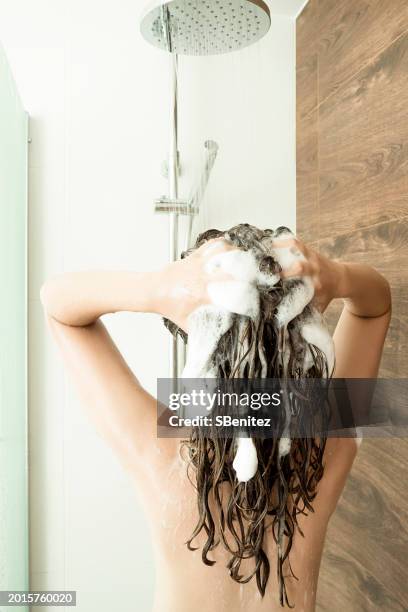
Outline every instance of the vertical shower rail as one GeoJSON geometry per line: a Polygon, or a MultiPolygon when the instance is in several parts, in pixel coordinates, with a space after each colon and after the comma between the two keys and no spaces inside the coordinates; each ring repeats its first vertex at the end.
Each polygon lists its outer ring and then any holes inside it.
{"type": "MultiPolygon", "coordinates": [[[[179,173],[178,158],[178,58],[177,54],[170,54],[170,137],[169,142],[168,175],[169,197],[171,201],[177,201],[178,197],[178,177],[179,173]]],[[[169,257],[171,263],[178,258],[178,234],[179,216],[176,211],[169,212],[169,257]]],[[[177,337],[170,336],[169,359],[169,369],[170,375],[173,379],[177,378],[179,372],[178,355],[178,341],[177,337]]]]}

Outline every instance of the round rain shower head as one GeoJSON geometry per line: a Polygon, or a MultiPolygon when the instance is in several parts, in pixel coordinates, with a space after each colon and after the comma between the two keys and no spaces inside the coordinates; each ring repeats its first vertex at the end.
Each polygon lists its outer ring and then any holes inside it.
{"type": "Polygon", "coordinates": [[[271,21],[269,8],[263,0],[174,0],[165,2],[156,0],[144,14],[141,21],[141,33],[148,42],[164,50],[181,55],[210,55],[231,52],[248,46],[262,38],[269,30],[271,21]]]}

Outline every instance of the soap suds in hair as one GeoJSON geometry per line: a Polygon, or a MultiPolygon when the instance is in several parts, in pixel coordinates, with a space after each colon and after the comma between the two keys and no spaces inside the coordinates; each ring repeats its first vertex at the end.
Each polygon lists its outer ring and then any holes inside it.
{"type": "MultiPolygon", "coordinates": [[[[287,285],[292,284],[291,289],[283,299],[277,310],[276,316],[280,327],[284,327],[297,316],[301,314],[306,306],[314,298],[314,289],[312,281],[309,277],[292,277],[286,281],[287,285]]],[[[284,247],[274,248],[272,241],[271,248],[272,254],[283,270],[287,271],[300,261],[305,261],[304,255],[297,249],[293,247],[284,247]]],[[[279,233],[278,240],[286,240],[295,238],[294,234],[286,230],[279,233]]]]}
{"type": "Polygon", "coordinates": [[[235,457],[233,463],[233,467],[237,475],[238,482],[247,482],[254,477],[258,468],[258,461],[256,449],[252,439],[250,438],[239,438],[237,441],[237,448],[235,457]]]}
{"type": "MultiPolygon", "coordinates": [[[[187,323],[188,339],[187,359],[182,378],[210,378],[218,376],[213,358],[222,337],[232,327],[235,317],[258,319],[260,312],[260,287],[273,289],[282,278],[278,273],[267,273],[259,269],[259,264],[253,252],[235,249],[218,253],[210,257],[206,265],[206,272],[210,275],[221,272],[230,276],[231,280],[208,282],[207,289],[211,304],[199,308],[190,315],[187,323]]],[[[305,374],[314,364],[313,355],[309,345],[317,347],[325,356],[330,374],[334,365],[334,352],[332,339],[325,325],[322,315],[310,305],[314,295],[313,283],[309,277],[293,277],[282,280],[284,294],[276,310],[277,327],[281,330],[281,355],[284,373],[287,369],[291,353],[289,340],[288,325],[295,321],[294,328],[297,332],[299,340],[303,339],[306,345],[303,364],[305,374]]],[[[252,438],[241,438],[236,439],[236,454],[233,464],[238,482],[246,482],[255,476],[258,466],[256,449],[252,438]]],[[[274,248],[273,243],[274,239],[283,240],[295,237],[286,229],[276,234],[268,235],[262,246],[279,266],[281,270],[288,270],[297,262],[305,259],[302,253],[293,247],[284,247],[274,248]]],[[[278,460],[290,453],[291,441],[289,432],[290,406],[287,400],[284,405],[286,415],[284,432],[279,441],[278,460]]],[[[207,246],[209,251],[218,247],[218,240],[207,246]]],[[[226,233],[220,240],[234,243],[226,233]]],[[[247,339],[244,339],[241,350],[245,352],[247,339]]],[[[267,371],[267,363],[262,370],[267,371]]]]}
{"type": "Polygon", "coordinates": [[[190,313],[187,324],[189,337],[187,348],[187,357],[185,366],[182,374],[182,378],[212,378],[214,373],[211,364],[211,359],[218,345],[219,340],[228,330],[232,324],[232,315],[229,311],[214,305],[204,305],[190,313]]]}
{"type": "Polygon", "coordinates": [[[215,282],[207,284],[207,291],[213,305],[227,310],[233,313],[250,317],[255,319],[259,311],[259,293],[255,286],[243,281],[226,281],[224,282],[215,282]]]}
{"type": "MultiPolygon", "coordinates": [[[[333,371],[335,360],[334,347],[333,340],[325,324],[323,317],[316,309],[312,309],[310,312],[300,324],[300,332],[304,340],[310,345],[316,346],[322,352],[326,359],[329,373],[333,371]]],[[[307,346],[304,365],[305,371],[309,370],[313,364],[313,359],[310,348],[307,346]]]]}
{"type": "Polygon", "coordinates": [[[291,321],[302,313],[304,309],[311,301],[314,295],[314,290],[312,282],[309,278],[299,281],[289,281],[294,284],[292,289],[283,299],[277,310],[276,317],[278,321],[279,327],[284,327],[291,321]]]}
{"type": "MultiPolygon", "coordinates": [[[[213,377],[214,373],[211,358],[222,336],[232,325],[232,315],[237,314],[255,319],[259,313],[259,292],[257,288],[259,284],[272,286],[279,281],[280,275],[268,275],[260,271],[254,256],[251,252],[234,250],[221,253],[211,257],[207,264],[206,270],[209,274],[221,271],[231,276],[234,280],[219,282],[210,282],[207,287],[208,294],[212,302],[212,306],[203,306],[192,313],[187,321],[189,338],[187,362],[182,375],[183,378],[198,378],[213,377]]],[[[237,448],[236,455],[233,465],[239,482],[246,482],[256,475],[258,464],[255,446],[252,439],[239,437],[237,441],[237,448]]]]}
{"type": "Polygon", "coordinates": [[[280,279],[280,274],[266,274],[259,270],[259,266],[254,255],[251,251],[234,250],[230,250],[225,252],[219,253],[209,259],[206,265],[206,272],[210,274],[216,272],[222,271],[234,277],[237,281],[241,281],[252,284],[270,286],[274,286],[280,279]]]}

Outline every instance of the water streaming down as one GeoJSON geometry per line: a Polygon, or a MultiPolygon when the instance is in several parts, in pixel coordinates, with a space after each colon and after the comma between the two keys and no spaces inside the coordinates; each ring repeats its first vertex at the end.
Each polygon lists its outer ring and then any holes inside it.
{"type": "MultiPolygon", "coordinates": [[[[268,36],[257,43],[230,54],[196,57],[183,56],[179,58],[180,74],[180,110],[183,120],[180,125],[180,149],[183,153],[182,173],[180,178],[181,192],[190,191],[191,176],[199,176],[204,163],[202,159],[202,147],[197,145],[210,139],[216,142],[219,148],[216,163],[200,203],[198,214],[194,219],[194,235],[212,227],[229,227],[244,220],[259,226],[278,225],[282,222],[286,225],[292,222],[284,210],[290,209],[291,202],[281,190],[281,183],[285,180],[283,171],[276,182],[274,177],[280,172],[274,162],[274,155],[268,156],[270,149],[276,150],[278,141],[281,137],[277,125],[281,118],[275,111],[275,89],[279,87],[280,77],[270,65],[269,57],[277,45],[268,36]],[[276,212],[279,216],[276,224],[276,212]]],[[[282,145],[285,156],[289,146],[285,141],[282,145]]]]}
{"type": "Polygon", "coordinates": [[[269,7],[261,0],[173,0],[169,2],[155,2],[147,9],[142,17],[141,26],[141,32],[148,42],[164,50],[181,55],[210,55],[226,53],[243,48],[256,42],[268,32],[271,23],[269,7]]]}

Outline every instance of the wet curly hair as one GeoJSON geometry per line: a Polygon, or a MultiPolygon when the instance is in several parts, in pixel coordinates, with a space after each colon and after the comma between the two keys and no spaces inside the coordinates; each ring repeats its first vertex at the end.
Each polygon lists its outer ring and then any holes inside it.
{"type": "MultiPolygon", "coordinates": [[[[194,540],[202,531],[207,537],[201,553],[203,563],[210,566],[216,563],[207,556],[221,542],[230,555],[228,566],[230,577],[238,583],[246,583],[255,578],[259,592],[264,596],[270,573],[270,562],[264,548],[264,536],[270,529],[277,546],[277,572],[280,606],[294,607],[289,603],[284,573],[285,562],[292,578],[296,578],[290,565],[289,556],[296,529],[303,536],[297,517],[314,511],[312,503],[317,493],[317,486],[323,474],[323,456],[327,438],[310,436],[292,439],[289,453],[282,457],[279,452],[279,438],[253,438],[258,458],[258,468],[254,477],[247,482],[238,482],[233,465],[236,447],[234,439],[203,435],[200,428],[194,428],[189,439],[182,442],[188,464],[187,473],[197,493],[198,521],[187,545],[190,550],[198,550],[193,545],[194,540]],[[254,562],[249,572],[243,571],[243,566],[248,567],[248,559],[254,562]]],[[[236,315],[231,327],[221,338],[213,358],[219,378],[262,378],[285,379],[290,386],[290,380],[305,378],[329,378],[331,374],[325,355],[319,348],[306,342],[301,336],[295,318],[283,329],[279,327],[275,315],[281,301],[301,280],[280,280],[276,285],[260,288],[260,315],[255,319],[236,315]],[[305,350],[311,351],[313,365],[305,371],[305,350]],[[289,348],[289,359],[283,359],[282,343],[289,348]]],[[[262,230],[248,224],[240,224],[226,231],[211,229],[199,235],[193,248],[183,253],[184,258],[211,239],[224,237],[236,247],[253,253],[261,271],[271,275],[281,272],[280,266],[265,246],[268,240],[290,231],[284,227],[262,230]]],[[[166,318],[164,324],[174,336],[178,335],[187,343],[187,334],[166,318]]],[[[313,308],[309,304],[305,310],[313,308]]]]}

